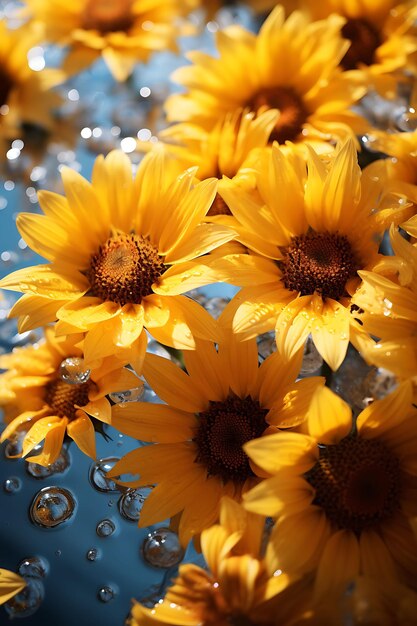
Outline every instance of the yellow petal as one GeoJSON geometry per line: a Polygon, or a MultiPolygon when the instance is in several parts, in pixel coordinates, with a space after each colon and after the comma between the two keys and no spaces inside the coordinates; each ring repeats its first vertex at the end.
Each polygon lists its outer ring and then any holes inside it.
{"type": "Polygon", "coordinates": [[[57,416],[53,416],[49,415],[49,416],[41,418],[33,425],[27,433],[23,441],[22,448],[22,455],[25,456],[37,445],[43,440],[50,429],[54,424],[58,423],[63,419],[66,421],[66,418],[62,418],[57,416]]]}
{"type": "Polygon", "coordinates": [[[66,431],[68,422],[67,418],[62,418],[56,423],[51,425],[47,431],[45,436],[45,440],[42,452],[38,455],[34,456],[26,457],[26,460],[46,467],[55,462],[58,457],[59,456],[66,431]]]}
{"type": "Polygon", "coordinates": [[[355,579],[359,573],[360,569],[360,559],[358,539],[352,531],[344,530],[339,530],[331,536],[327,542],[319,563],[315,585],[315,595],[318,600],[328,598],[329,594],[336,593],[342,586],[347,584],[355,579]]]}
{"type": "Polygon", "coordinates": [[[69,423],[67,427],[67,433],[75,442],[82,452],[83,452],[92,459],[96,459],[95,433],[93,425],[89,417],[80,411],[77,414],[77,418],[69,423]]]}
{"type": "Polygon", "coordinates": [[[330,445],[337,443],[351,432],[353,424],[352,417],[352,412],[349,405],[327,387],[319,386],[314,393],[308,413],[308,433],[320,443],[330,445]]]}
{"type": "Polygon", "coordinates": [[[301,474],[309,470],[315,463],[318,456],[317,442],[313,438],[297,433],[284,431],[273,434],[250,441],[243,446],[246,453],[254,462],[270,474],[278,473],[281,470],[289,467],[293,469],[294,473],[301,474]]]}
{"type": "Polygon", "coordinates": [[[130,403],[126,406],[115,405],[112,410],[112,424],[115,428],[128,435],[142,441],[166,443],[171,443],[189,440],[193,438],[197,424],[196,417],[192,414],[187,412],[174,409],[167,405],[153,404],[145,402],[130,403]]]}
{"type": "Polygon", "coordinates": [[[0,568],[0,604],[4,603],[11,598],[24,589],[27,583],[22,577],[14,573],[4,569],[0,568]]]}

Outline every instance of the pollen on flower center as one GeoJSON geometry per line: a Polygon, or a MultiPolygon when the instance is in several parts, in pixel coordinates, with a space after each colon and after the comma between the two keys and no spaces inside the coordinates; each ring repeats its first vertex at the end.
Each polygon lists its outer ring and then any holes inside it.
{"type": "Polygon", "coordinates": [[[344,38],[351,41],[350,47],[341,61],[341,65],[345,70],[356,69],[359,63],[370,65],[374,62],[374,54],[376,49],[380,46],[381,42],[379,34],[375,27],[367,21],[363,19],[349,19],[342,29],[342,34],[344,38]]]}
{"type": "Polygon", "coordinates": [[[284,251],[284,258],[280,263],[283,275],[283,281],[287,289],[296,291],[303,295],[311,295],[316,292],[322,296],[337,300],[345,294],[345,287],[348,279],[354,277],[358,268],[358,264],[347,237],[336,233],[320,233],[313,232],[293,237],[291,243],[284,251]]]}
{"type": "Polygon", "coordinates": [[[242,448],[243,444],[252,439],[260,437],[268,425],[265,420],[267,410],[261,408],[258,402],[250,397],[242,398],[230,395],[225,401],[211,402],[208,410],[198,414],[199,424],[194,441],[198,450],[196,461],[206,467],[209,475],[221,477],[225,483],[230,480],[241,482],[254,475],[250,467],[248,458],[242,448]]]}
{"type": "Polygon", "coordinates": [[[90,283],[89,293],[105,301],[116,302],[122,306],[129,303],[139,304],[143,298],[152,293],[152,285],[161,275],[165,270],[165,266],[157,250],[147,239],[135,234],[121,234],[109,238],[90,259],[90,266],[86,272],[86,276],[90,283]]]}
{"type": "Polygon", "coordinates": [[[54,414],[60,417],[66,417],[70,420],[76,419],[76,414],[77,406],[85,406],[89,401],[88,394],[90,390],[95,384],[91,381],[77,385],[72,385],[65,382],[59,378],[57,378],[48,383],[45,388],[46,391],[44,399],[54,414]]]}
{"type": "Polygon", "coordinates": [[[13,82],[9,75],[2,69],[0,67],[0,107],[6,104],[8,100],[10,92],[13,86],[13,82]]]}
{"type": "Polygon", "coordinates": [[[214,200],[212,205],[208,211],[207,216],[224,215],[230,215],[232,214],[228,206],[219,193],[217,193],[214,200]]]}
{"type": "Polygon", "coordinates": [[[114,32],[127,31],[132,25],[134,20],[132,12],[132,0],[88,0],[83,13],[82,27],[87,30],[96,30],[102,34],[114,32]]]}
{"type": "Polygon", "coordinates": [[[358,534],[365,529],[374,527],[388,519],[399,509],[400,503],[402,476],[399,459],[380,441],[373,439],[364,439],[359,436],[348,436],[335,445],[328,446],[321,451],[319,460],[306,477],[308,481],[316,490],[313,503],[323,509],[330,520],[340,529],[348,529],[358,534]]]}
{"type": "Polygon", "coordinates": [[[296,139],[301,132],[308,115],[306,108],[300,96],[290,87],[275,86],[277,87],[265,87],[258,91],[248,103],[248,106],[255,112],[262,108],[274,109],[278,109],[280,113],[269,139],[270,143],[275,140],[282,144],[287,140],[292,141],[296,139]]]}

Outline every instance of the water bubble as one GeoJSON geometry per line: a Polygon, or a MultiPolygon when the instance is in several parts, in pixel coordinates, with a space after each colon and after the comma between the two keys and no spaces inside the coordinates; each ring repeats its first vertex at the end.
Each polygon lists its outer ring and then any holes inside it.
{"type": "Polygon", "coordinates": [[[149,488],[137,489],[139,490],[130,489],[125,493],[121,497],[118,504],[120,513],[125,519],[137,522],[139,519],[142,508],[146,498],[152,490],[149,488]]]}
{"type": "Polygon", "coordinates": [[[6,493],[13,494],[17,492],[21,489],[21,480],[17,477],[11,477],[7,479],[6,479],[3,484],[3,488],[6,493]]]}
{"type": "Polygon", "coordinates": [[[106,585],[102,587],[98,590],[97,596],[98,598],[101,602],[106,603],[113,599],[115,594],[115,593],[112,587],[106,585]]]}
{"type": "Polygon", "coordinates": [[[54,527],[68,521],[74,514],[76,503],[74,498],[70,491],[61,487],[52,486],[43,488],[35,495],[30,508],[30,517],[32,522],[37,525],[46,528],[54,527]]]}
{"type": "Polygon", "coordinates": [[[417,114],[414,108],[410,107],[409,109],[403,112],[398,116],[396,120],[396,124],[399,130],[405,132],[414,132],[417,128],[417,114]]]}
{"type": "Polygon", "coordinates": [[[176,565],[180,563],[184,556],[184,551],[179,542],[177,534],[167,528],[160,528],[148,534],[143,543],[143,557],[149,564],[155,567],[168,568],[176,565]]]}
{"type": "Polygon", "coordinates": [[[87,382],[90,376],[90,370],[85,368],[83,359],[79,357],[70,357],[63,360],[60,365],[59,370],[59,374],[62,380],[67,383],[72,384],[82,384],[87,382]]]}
{"type": "Polygon", "coordinates": [[[92,485],[95,489],[101,492],[117,492],[118,488],[115,482],[111,479],[107,478],[107,474],[120,459],[117,457],[109,457],[101,459],[92,465],[90,469],[89,478],[92,485]]]}
{"type": "Polygon", "coordinates": [[[114,532],[116,528],[115,523],[110,519],[105,519],[100,521],[97,525],[96,530],[98,536],[101,537],[107,537],[111,536],[114,532]]]}
{"type": "Polygon", "coordinates": [[[22,453],[22,444],[26,433],[25,432],[21,432],[11,436],[4,449],[4,454],[7,459],[11,459],[20,458],[22,453]]]}
{"type": "Polygon", "coordinates": [[[21,561],[21,562],[18,568],[18,572],[21,576],[25,577],[36,578],[44,578],[49,572],[49,564],[44,557],[29,557],[21,561]]]}
{"type": "Polygon", "coordinates": [[[47,466],[42,466],[36,463],[28,462],[25,465],[26,470],[29,474],[35,478],[40,479],[46,478],[57,473],[62,473],[69,468],[70,464],[70,456],[68,451],[63,447],[60,454],[54,463],[47,466]]]}
{"type": "Polygon", "coordinates": [[[23,618],[34,614],[41,604],[45,595],[43,583],[38,578],[28,578],[26,587],[20,592],[3,605],[11,620],[12,618],[23,618]]]}
{"type": "Polygon", "coordinates": [[[91,561],[92,562],[96,560],[99,554],[99,552],[97,548],[91,548],[87,551],[86,556],[87,560],[91,561]]]}
{"type": "Polygon", "coordinates": [[[144,392],[143,386],[138,387],[123,391],[110,393],[109,397],[113,403],[118,404],[122,404],[139,401],[142,396],[144,392]]]}

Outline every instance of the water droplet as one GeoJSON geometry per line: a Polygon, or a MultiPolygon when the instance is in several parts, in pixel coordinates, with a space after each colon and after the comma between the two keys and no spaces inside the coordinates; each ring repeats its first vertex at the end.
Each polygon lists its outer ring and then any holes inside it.
{"type": "Polygon", "coordinates": [[[23,618],[34,614],[41,604],[44,597],[44,587],[42,582],[36,578],[28,578],[26,587],[20,592],[3,605],[10,618],[23,618]]]}
{"type": "Polygon", "coordinates": [[[184,551],[179,542],[177,534],[167,528],[160,528],[148,534],[143,543],[143,557],[149,564],[155,567],[168,568],[176,565],[180,563],[184,556],[184,551]]]}
{"type": "Polygon", "coordinates": [[[29,474],[35,478],[40,479],[46,478],[57,473],[62,473],[69,468],[71,462],[69,452],[63,447],[59,456],[54,463],[47,466],[42,466],[36,463],[28,462],[25,465],[26,470],[29,474]]]}
{"type": "Polygon", "coordinates": [[[90,469],[89,478],[92,485],[95,489],[101,492],[117,492],[118,488],[115,482],[111,479],[107,478],[107,474],[119,460],[119,457],[107,457],[109,458],[104,458],[93,464],[90,469]]]}
{"type": "Polygon", "coordinates": [[[110,393],[109,397],[113,403],[118,404],[122,404],[139,401],[142,396],[144,392],[143,386],[138,387],[123,391],[110,393]]]}
{"type": "Polygon", "coordinates": [[[397,117],[396,122],[397,127],[400,131],[409,132],[414,132],[417,128],[417,114],[414,108],[410,108],[403,112],[397,117]]]}
{"type": "Polygon", "coordinates": [[[139,490],[130,489],[124,494],[121,497],[118,504],[120,513],[125,519],[137,522],[139,519],[141,510],[146,498],[152,490],[149,488],[137,489],[139,490]]]}
{"type": "Polygon", "coordinates": [[[17,477],[11,477],[7,479],[6,479],[3,484],[3,488],[6,493],[13,494],[17,492],[21,489],[21,480],[17,477]]]}
{"type": "Polygon", "coordinates": [[[19,458],[22,453],[22,443],[25,436],[25,432],[20,432],[22,433],[17,433],[13,436],[10,439],[6,444],[4,451],[5,458],[12,459],[19,458]]]}
{"type": "Polygon", "coordinates": [[[45,528],[49,528],[57,526],[69,520],[74,514],[76,503],[74,498],[70,491],[61,487],[50,486],[42,489],[35,495],[30,508],[30,515],[31,521],[35,524],[45,528]]]}
{"type": "Polygon", "coordinates": [[[88,381],[90,374],[90,370],[85,368],[83,359],[79,357],[70,357],[63,360],[60,365],[59,369],[59,373],[62,380],[70,384],[82,384],[88,381]]]}
{"type": "Polygon", "coordinates": [[[86,556],[87,560],[91,561],[91,562],[95,561],[98,557],[99,556],[99,552],[97,548],[92,548],[87,551],[86,556]]]}
{"type": "Polygon", "coordinates": [[[116,528],[115,524],[112,520],[108,519],[105,519],[100,521],[97,525],[96,530],[98,536],[101,537],[107,537],[111,536],[114,532],[116,528]]]}
{"type": "Polygon", "coordinates": [[[115,594],[115,593],[112,587],[106,585],[102,587],[98,590],[97,596],[98,598],[101,602],[106,603],[113,599],[115,594]]]}
{"type": "Polygon", "coordinates": [[[49,572],[49,564],[47,560],[43,557],[29,557],[21,561],[21,562],[18,568],[18,572],[21,576],[25,577],[38,578],[42,578],[46,577],[49,572]]]}

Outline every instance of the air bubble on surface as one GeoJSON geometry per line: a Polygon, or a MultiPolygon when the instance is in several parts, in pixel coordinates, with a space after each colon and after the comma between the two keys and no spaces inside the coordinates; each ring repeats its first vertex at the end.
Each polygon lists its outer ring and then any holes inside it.
{"type": "Polygon", "coordinates": [[[103,538],[108,537],[112,535],[116,529],[115,523],[110,519],[104,519],[99,522],[96,527],[96,532],[98,536],[103,538]]]}
{"type": "Polygon", "coordinates": [[[99,460],[91,466],[89,476],[90,482],[95,489],[101,492],[110,493],[119,491],[115,482],[111,479],[107,478],[107,474],[119,460],[119,457],[108,457],[99,460]]]}
{"type": "Polygon", "coordinates": [[[165,568],[173,567],[181,562],[184,556],[184,551],[179,542],[178,535],[168,528],[160,528],[148,534],[143,543],[143,556],[146,562],[154,567],[165,568]]]}
{"type": "Polygon", "coordinates": [[[30,507],[30,518],[33,523],[44,528],[50,528],[58,526],[68,521],[73,515],[75,511],[76,505],[75,499],[70,491],[62,487],[50,486],[42,489],[36,494],[30,507]]]}

